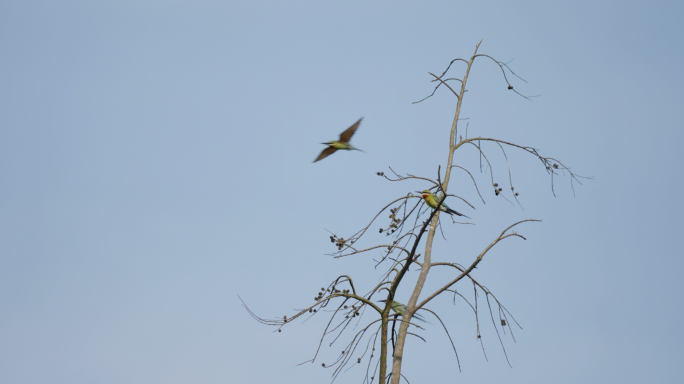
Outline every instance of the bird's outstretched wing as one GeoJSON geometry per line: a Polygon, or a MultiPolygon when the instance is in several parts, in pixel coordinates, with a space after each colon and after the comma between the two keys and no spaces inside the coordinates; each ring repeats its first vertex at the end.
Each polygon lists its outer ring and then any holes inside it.
{"type": "Polygon", "coordinates": [[[324,149],[316,159],[315,161],[314,159],[314,163],[327,157],[336,151],[337,151],[337,149],[332,147],[328,147],[324,149]]]}
{"type": "Polygon", "coordinates": [[[344,143],[349,142],[349,141],[357,129],[361,122],[363,118],[361,118],[355,123],[346,130],[340,134],[340,138],[339,141],[344,143]]]}

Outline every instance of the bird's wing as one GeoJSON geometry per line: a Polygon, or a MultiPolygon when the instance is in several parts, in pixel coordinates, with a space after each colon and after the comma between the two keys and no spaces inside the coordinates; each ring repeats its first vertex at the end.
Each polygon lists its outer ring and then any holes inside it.
{"type": "Polygon", "coordinates": [[[360,124],[362,120],[362,118],[346,130],[340,134],[340,138],[339,141],[344,143],[349,142],[349,141],[357,129],[360,124]]]}
{"type": "Polygon", "coordinates": [[[323,159],[327,157],[336,151],[337,149],[332,147],[328,147],[324,149],[316,159],[316,160],[313,161],[316,162],[323,159]]]}

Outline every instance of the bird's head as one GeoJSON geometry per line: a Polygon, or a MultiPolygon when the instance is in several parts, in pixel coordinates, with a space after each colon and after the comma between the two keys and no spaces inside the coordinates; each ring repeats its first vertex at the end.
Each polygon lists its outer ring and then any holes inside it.
{"type": "Polygon", "coordinates": [[[425,190],[421,191],[417,191],[415,192],[421,194],[422,198],[425,199],[429,197],[432,193],[428,190],[425,190]]]}

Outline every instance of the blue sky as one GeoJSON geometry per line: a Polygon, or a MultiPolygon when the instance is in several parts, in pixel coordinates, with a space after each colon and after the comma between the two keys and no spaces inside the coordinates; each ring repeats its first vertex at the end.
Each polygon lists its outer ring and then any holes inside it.
{"type": "MultiPolygon", "coordinates": [[[[571,189],[567,178],[558,180],[554,198],[546,174],[536,161],[513,151],[508,153],[523,209],[494,196],[488,188],[489,173],[475,173],[486,200],[473,210],[455,201],[449,205],[473,218],[474,226],[445,225],[446,240],[435,240],[436,259],[467,263],[507,225],[529,217],[544,221],[519,227],[528,240],[510,239],[485,258],[475,275],[499,297],[524,328],[504,341],[512,367],[508,367],[491,324],[482,324],[488,361],[483,357],[468,308],[446,297],[429,306],[443,313],[460,353],[462,372],[457,371],[450,347],[437,325],[423,331],[428,343],[409,340],[404,372],[413,383],[434,381],[539,383],[680,382],[684,335],[680,327],[683,258],[680,245],[682,134],[682,2],[597,1],[327,2],[229,2],[179,1],[8,1],[0,4],[0,341],[0,381],[6,383],[210,383],[327,382],[331,372],[318,364],[294,366],[312,357],[324,323],[323,318],[292,325],[279,334],[253,321],[241,307],[237,294],[265,318],[288,315],[313,302],[314,294],[339,274],[351,274],[366,291],[379,278],[371,255],[332,260],[328,230],[345,237],[358,230],[389,200],[426,186],[418,182],[389,183],[374,174],[389,169],[431,177],[445,161],[455,98],[443,90],[421,104],[411,104],[433,91],[428,72],[441,73],[452,58],[469,56],[482,38],[481,51],[509,64],[527,83],[513,79],[517,91],[540,96],[529,102],[506,90],[498,69],[491,61],[475,61],[461,117],[469,118],[469,133],[533,146],[594,180],[571,189]],[[352,143],[367,152],[339,153],[312,165],[323,146],[360,117],[365,118],[352,143]]],[[[474,202],[478,197],[463,175],[454,178],[449,189],[474,202]]],[[[505,159],[491,146],[495,179],[505,180],[505,159]]],[[[478,154],[463,150],[456,163],[478,171],[478,154]]],[[[362,372],[355,367],[340,378],[345,382],[361,382],[362,372]]],[[[450,275],[434,271],[427,289],[438,286],[450,275]]],[[[323,361],[332,361],[339,352],[337,346],[323,349],[323,361]]],[[[411,290],[399,290],[402,302],[411,290]]],[[[460,77],[462,65],[449,72],[460,77]]]]}

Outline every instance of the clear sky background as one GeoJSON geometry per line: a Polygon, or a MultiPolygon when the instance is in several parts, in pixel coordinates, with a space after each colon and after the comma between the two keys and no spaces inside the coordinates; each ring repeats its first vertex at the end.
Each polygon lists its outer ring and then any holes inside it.
{"type": "MultiPolygon", "coordinates": [[[[481,51],[509,64],[528,83],[512,78],[517,91],[538,97],[528,101],[507,90],[496,64],[478,59],[472,71],[461,117],[469,118],[469,136],[488,136],[535,147],[594,180],[572,190],[568,177],[556,179],[554,198],[545,169],[531,157],[509,150],[515,186],[524,210],[492,194],[488,170],[480,174],[478,154],[469,148],[458,154],[456,162],[472,169],[487,203],[482,205],[465,175],[456,173],[449,189],[475,203],[476,211],[455,200],[449,204],[473,218],[474,226],[444,224],[446,239],[436,238],[434,259],[466,264],[507,225],[529,217],[544,220],[517,229],[529,240],[509,239],[489,254],[474,275],[497,295],[524,328],[503,339],[512,368],[508,366],[489,318],[481,323],[487,361],[475,337],[475,322],[466,304],[446,297],[428,306],[443,314],[461,356],[462,373],[436,320],[420,334],[428,340],[408,339],[404,373],[412,383],[442,382],[577,383],[681,383],[684,352],[681,237],[683,140],[683,3],[679,1],[430,1],[260,2],[119,0],[115,1],[5,1],[0,3],[0,383],[326,383],[332,372],[319,366],[338,357],[343,345],[325,346],[316,364],[295,365],[312,357],[325,322],[322,317],[289,325],[281,334],[256,322],[241,308],[238,294],[262,317],[280,317],[311,304],[316,292],[339,274],[353,275],[361,291],[369,290],[381,273],[373,268],[379,253],[338,260],[324,255],[333,251],[326,229],[345,237],[359,229],[389,200],[428,186],[419,182],[391,183],[374,175],[391,167],[399,172],[435,177],[438,165],[444,165],[456,98],[444,89],[422,104],[411,104],[433,91],[428,72],[441,73],[452,58],[469,57],[481,38],[481,51]],[[322,146],[363,115],[364,121],[351,142],[368,153],[342,152],[312,165],[322,146]]],[[[506,165],[497,146],[489,145],[495,180],[507,188],[506,165]]],[[[361,383],[363,370],[355,366],[336,382],[361,383]]],[[[366,245],[388,241],[376,231],[386,219],[373,226],[366,245]]],[[[434,272],[425,292],[449,278],[446,272],[434,272]]],[[[397,299],[406,302],[410,291],[405,285],[397,299]]],[[[458,64],[449,73],[460,78],[464,66],[458,64]]]]}

